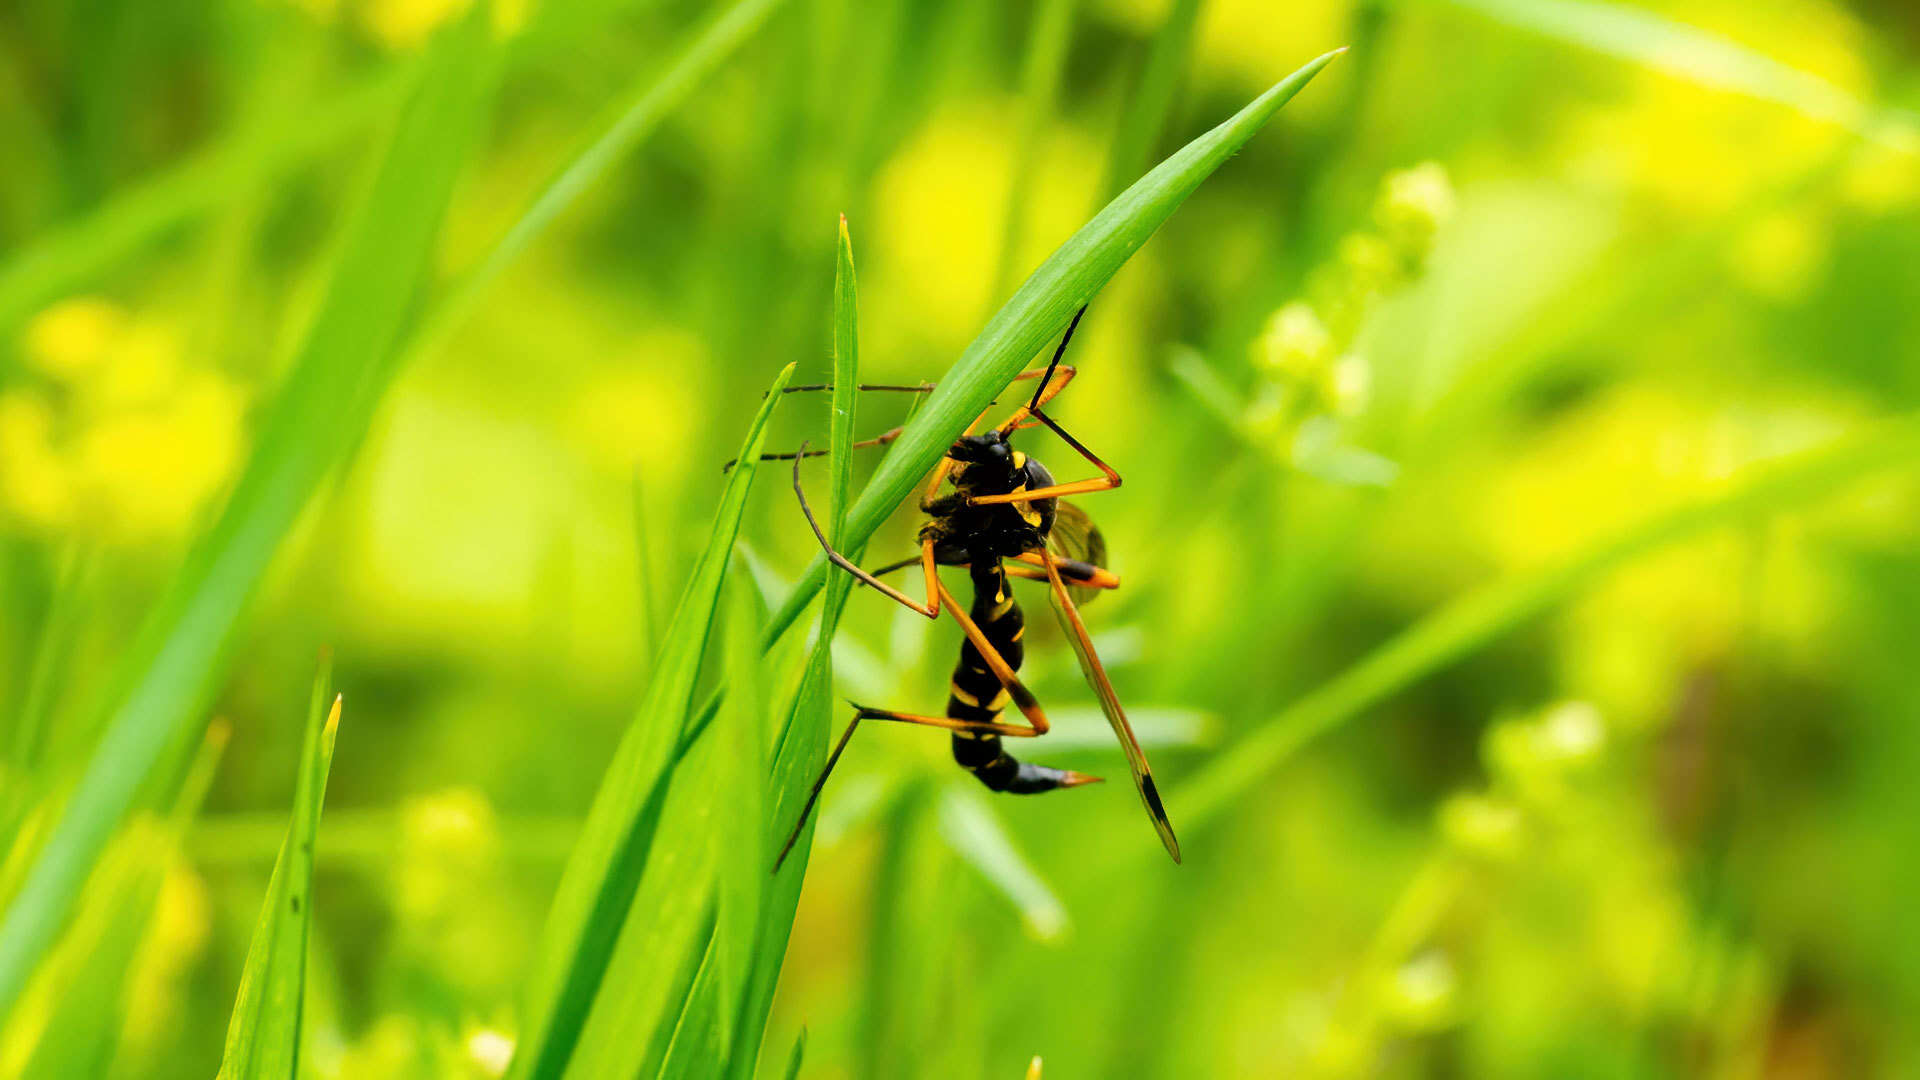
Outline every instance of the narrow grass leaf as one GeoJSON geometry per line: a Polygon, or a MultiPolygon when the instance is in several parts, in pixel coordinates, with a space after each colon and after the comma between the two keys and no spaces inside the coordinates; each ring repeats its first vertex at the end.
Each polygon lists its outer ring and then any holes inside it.
{"type": "Polygon", "coordinates": [[[717,932],[710,941],[697,972],[658,1075],[666,1080],[690,1077],[701,1078],[710,1077],[727,1044],[720,1028],[726,1011],[721,936],[717,932]]]}
{"type": "Polygon", "coordinates": [[[272,875],[248,953],[229,1026],[219,1080],[289,1080],[299,1075],[307,960],[312,917],[312,887],[315,843],[341,710],[341,698],[331,694],[330,672],[324,662],[311,696],[291,822],[272,875]]]}
{"type": "Polygon", "coordinates": [[[1138,83],[1126,107],[1110,153],[1107,174],[1101,190],[1103,197],[1117,194],[1125,183],[1143,168],[1170,115],[1181,77],[1185,70],[1203,0],[1173,0],[1152,43],[1138,83]]]}
{"type": "Polygon", "coordinates": [[[1715,528],[1804,505],[1870,473],[1920,463],[1920,415],[1909,415],[1823,447],[1752,469],[1718,493],[1656,515],[1545,568],[1497,582],[1465,596],[1420,621],[1290,707],[1217,758],[1169,799],[1180,808],[1183,822],[1204,823],[1242,797],[1307,741],[1341,724],[1416,681],[1483,646],[1637,558],[1715,528]]]}
{"type": "Polygon", "coordinates": [[[1022,113],[1014,143],[1004,225],[998,263],[989,298],[996,303],[1006,296],[1025,235],[1040,139],[1050,117],[1070,45],[1075,0],[1040,0],[1032,6],[1033,12],[1023,67],[1020,92],[1022,113]]]}
{"type": "Polygon", "coordinates": [[[660,74],[649,73],[618,99],[590,129],[599,131],[553,176],[502,237],[427,316],[411,348],[418,353],[433,350],[468,316],[490,285],[572,204],[651,134],[707,78],[753,36],[786,0],[742,0],[724,11],[683,46],[669,52],[671,59],[660,74]]]}
{"type": "Polygon", "coordinates": [[[598,792],[584,830],[565,871],[529,978],[521,1038],[507,1076],[517,1080],[558,1077],[565,1071],[600,989],[643,877],[684,732],[689,725],[695,681],[711,630],[724,576],[755,476],[768,422],[795,368],[791,363],[777,377],[748,428],[735,469],[729,475],[710,535],[670,625],[648,688],[598,792]]]}
{"type": "Polygon", "coordinates": [[[156,762],[198,718],[220,675],[223,657],[249,598],[294,520],[322,483],[358,443],[393,372],[395,344],[427,274],[441,219],[486,99],[489,43],[484,17],[469,17],[432,45],[418,85],[401,114],[362,203],[350,221],[326,297],[259,436],[255,450],[221,518],[177,576],[118,670],[104,735],[64,815],[0,928],[0,1017],[10,1009],[31,970],[67,921],[82,883],[156,762]]]}
{"type": "Polygon", "coordinates": [[[144,941],[155,929],[153,917],[165,878],[181,855],[183,835],[201,806],[229,737],[228,726],[216,721],[205,733],[163,819],[159,814],[139,814],[109,848],[69,932],[35,973],[18,1009],[0,1035],[0,1079],[107,1076],[126,1028],[131,979],[144,941]]]}
{"type": "Polygon", "coordinates": [[[985,881],[1014,905],[1031,935],[1044,942],[1058,939],[1069,927],[1068,913],[1057,895],[1019,851],[1002,822],[976,791],[950,787],[941,797],[936,814],[941,835],[962,860],[978,872],[985,881]]]}
{"type": "Polygon", "coordinates": [[[785,1080],[797,1080],[803,1063],[807,1034],[806,1028],[802,1027],[797,1035],[792,1049],[789,1056],[788,1063],[785,1073],[785,1080]]]}
{"type": "MultiPolygon", "coordinates": [[[[766,803],[767,851],[777,853],[805,801],[810,786],[824,764],[832,695],[832,644],[840,616],[852,591],[852,577],[838,574],[827,592],[816,639],[796,690],[776,711],[780,717],[766,803]]],[[[806,823],[787,860],[770,879],[762,872],[765,892],[753,966],[740,1007],[740,1022],[730,1048],[729,1076],[742,1079],[753,1075],[790,933],[818,820],[817,813],[806,823]]],[[[830,541],[843,551],[850,498],[859,369],[856,275],[848,226],[843,214],[838,229],[833,309],[834,385],[829,443],[829,494],[827,530],[830,541]]],[[[857,560],[863,548],[848,553],[857,560]]]]}
{"type": "MultiPolygon", "coordinates": [[[[1186,198],[1334,58],[1338,52],[1320,56],[1284,79],[1225,122],[1186,145],[1113,200],[1033,272],[958,359],[901,434],[850,511],[842,551],[860,547],[928,472],[960,433],[1052,337],[1062,332],[1076,309],[1090,301],[1186,198]]],[[[818,558],[767,628],[770,639],[785,632],[827,581],[827,562],[818,558]]]]}
{"type": "Polygon", "coordinates": [[[1428,0],[1447,4],[1527,31],[1653,69],[1713,89],[1725,90],[1784,106],[1908,153],[1920,152],[1920,115],[1870,104],[1826,80],[1759,53],[1719,35],[1637,8],[1594,0],[1428,0]]]}
{"type": "Polygon", "coordinates": [[[292,122],[283,114],[270,116],[153,178],[112,197],[89,212],[31,242],[0,262],[0,337],[4,337],[36,310],[88,284],[117,262],[133,254],[165,232],[217,207],[229,205],[245,192],[313,158],[394,112],[419,73],[414,65],[397,65],[358,86],[327,98],[292,122]]]}
{"type": "Polygon", "coordinates": [[[765,834],[769,750],[760,652],[758,646],[763,609],[743,576],[735,574],[728,583],[723,656],[728,690],[715,734],[720,764],[712,791],[717,798],[710,838],[690,837],[691,843],[711,842],[719,857],[717,889],[717,925],[710,959],[713,1000],[704,1006],[716,1013],[712,1032],[719,1048],[730,1045],[751,972],[771,857],[765,834]]]}

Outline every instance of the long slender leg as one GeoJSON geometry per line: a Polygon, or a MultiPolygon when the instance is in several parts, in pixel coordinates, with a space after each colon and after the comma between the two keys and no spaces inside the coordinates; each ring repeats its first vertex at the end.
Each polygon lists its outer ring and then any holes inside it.
{"type": "MultiPolygon", "coordinates": [[[[923,382],[915,385],[873,384],[858,384],[856,389],[863,392],[880,391],[900,392],[924,394],[930,393],[935,387],[934,383],[923,382]]],[[[812,384],[788,386],[783,389],[781,393],[789,393],[831,391],[834,387],[830,384],[812,384]]]]}
{"type": "Polygon", "coordinates": [[[1039,420],[1072,448],[1101,471],[1102,477],[1070,482],[1011,494],[976,497],[969,500],[972,505],[988,505],[1028,501],[1044,498],[1095,493],[1116,489],[1121,486],[1122,479],[1119,473],[1089,450],[1063,428],[1042,412],[1035,411],[1030,414],[1039,420]]]}
{"type": "MultiPolygon", "coordinates": [[[[931,580],[930,605],[936,612],[943,601],[1026,721],[1028,726],[963,720],[950,717],[934,717],[855,705],[856,711],[819,776],[813,784],[799,819],[773,866],[776,872],[798,837],[828,777],[861,721],[872,719],[908,723],[970,733],[1030,738],[1046,734],[1051,727],[1040,705],[951,592],[934,575],[931,580]]],[[[1096,777],[1067,770],[1058,786],[1067,787],[1099,781],[1096,777]]],[[[835,561],[858,575],[866,574],[842,559],[835,561]]],[[[925,548],[930,561],[931,543],[925,548]]],[[[878,587],[889,588],[875,581],[878,587]]]]}
{"type": "Polygon", "coordinates": [[[827,780],[843,753],[860,722],[861,718],[857,713],[844,730],[831,753],[821,772],[812,785],[795,825],[781,849],[773,866],[773,872],[777,873],[797,841],[822,791],[827,780]]]}
{"type": "MultiPolygon", "coordinates": [[[[792,452],[765,453],[760,455],[758,461],[792,460],[826,456],[831,452],[825,449],[815,450],[807,450],[803,447],[802,451],[792,452]]],[[[899,437],[903,430],[903,426],[897,426],[870,439],[857,441],[851,444],[855,449],[889,445],[899,437]]],[[[723,473],[729,471],[738,463],[738,459],[729,459],[723,466],[723,473]]]]}
{"type": "MultiPolygon", "coordinates": [[[[800,461],[796,457],[793,469],[793,486],[805,518],[829,560],[861,581],[912,610],[934,620],[939,614],[941,597],[947,595],[938,578],[934,558],[933,540],[923,539],[921,560],[926,578],[927,598],[924,604],[915,602],[905,594],[866,571],[834,549],[813,514],[805,496],[800,477],[800,461]]],[[[804,454],[806,447],[804,442],[800,451],[804,454]]]]}

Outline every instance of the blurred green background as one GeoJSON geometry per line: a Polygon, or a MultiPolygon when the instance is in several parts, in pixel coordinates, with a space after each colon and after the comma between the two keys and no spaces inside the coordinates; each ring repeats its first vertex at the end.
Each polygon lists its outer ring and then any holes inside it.
{"type": "MultiPolygon", "coordinates": [[[[1920,227],[1919,14],[1896,0],[1665,0],[1647,5],[1486,0],[1046,0],[784,0],[768,14],[397,374],[352,462],[300,516],[232,645],[213,713],[231,733],[202,810],[140,911],[118,910],[147,819],[111,847],[73,926],[0,1036],[0,1077],[44,1074],[48,1043],[72,1044],[63,1075],[202,1078],[216,1070],[238,971],[286,820],[313,657],[328,644],[348,703],[320,836],[309,1038],[317,1077],[496,1076],[513,1037],[515,995],[571,841],[639,694],[747,420],[782,364],[826,382],[836,215],[847,213],[859,268],[863,379],[936,380],[1025,273],[1127,181],[1317,53],[1354,46],[1194,196],[1091,305],[1056,415],[1127,478],[1121,491],[1086,498],[1125,585],[1086,614],[1154,760],[1172,817],[1207,803],[1170,866],[1037,591],[1026,672],[1060,729],[1022,754],[1117,781],[1044,799],[987,798],[924,730],[864,730],[831,784],[768,1039],[780,1051],[807,1027],[807,1077],[1016,1077],[1040,1053],[1048,1076],[1847,1077],[1920,1073],[1920,786],[1920,492],[1913,467],[1841,472],[1586,572],[1580,560],[1643,523],[1714,501],[1766,468],[1920,408],[1920,227]],[[1538,584],[1539,617],[1497,619],[1320,724],[1288,707],[1449,603],[1538,584]]],[[[247,0],[199,5],[13,0],[0,11],[0,875],[9,896],[94,749],[110,672],[230,488],[313,311],[402,77],[460,0],[247,0]]],[[[488,13],[503,47],[499,94],[462,169],[432,267],[456,283],[569,159],[675,62],[718,11],[696,4],[537,0],[488,13]]],[[[857,592],[835,653],[840,695],[915,711],[938,707],[960,634],[857,592]]],[[[742,554],[774,603],[815,550],[778,468],[756,487],[742,554]]],[[[772,446],[826,441],[826,395],[797,395],[776,415],[772,446]]],[[[872,543],[870,564],[910,554],[916,521],[903,512],[872,543]]],[[[862,401],[863,435],[897,424],[908,403],[879,393],[862,401]]],[[[1064,478],[1081,470],[1055,441],[1023,437],[1064,478]]]]}

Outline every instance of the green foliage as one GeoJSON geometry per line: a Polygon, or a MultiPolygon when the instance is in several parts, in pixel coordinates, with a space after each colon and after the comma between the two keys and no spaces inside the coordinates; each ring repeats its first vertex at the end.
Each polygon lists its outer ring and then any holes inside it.
{"type": "MultiPolygon", "coordinates": [[[[1282,107],[1338,55],[1336,51],[1313,60],[1271,88],[1226,121],[1183,147],[1114,199],[1031,274],[942,377],[923,409],[913,417],[849,512],[845,551],[858,550],[933,466],[958,435],[1048,340],[1064,330],[1074,311],[1086,304],[1207,177],[1243,146],[1282,107]]],[[[817,558],[773,620],[769,635],[781,635],[826,580],[827,562],[817,558]]]]}
{"type": "Polygon", "coordinates": [[[259,1080],[300,1076],[310,940],[314,915],[313,884],[316,839],[340,718],[342,699],[331,691],[330,662],[325,660],[312,690],[291,822],[276,862],[248,952],[227,1034],[219,1080],[259,1080]]]}
{"type": "Polygon", "coordinates": [[[199,723],[238,620],[280,543],[311,496],[361,439],[389,379],[401,328],[425,280],[429,253],[474,128],[484,114],[488,42],[483,19],[475,17],[447,34],[424,65],[366,195],[347,229],[328,292],[262,432],[251,462],[221,517],[148,621],[139,643],[120,664],[105,736],[0,928],[0,1018],[11,1008],[33,967],[68,918],[86,876],[163,752],[199,723]]]}
{"type": "Polygon", "coordinates": [[[562,882],[531,973],[523,1031],[510,1075],[516,1078],[559,1077],[582,1062],[642,1053],[624,1069],[652,1073],[643,1063],[655,1059],[647,1037],[678,1011],[668,997],[691,946],[698,964],[711,934],[711,897],[685,884],[699,879],[711,849],[707,837],[674,827],[690,824],[668,818],[669,796],[684,760],[675,752],[692,723],[695,681],[714,622],[724,577],[759,462],[768,421],[795,369],[789,363],[774,381],[749,426],[704,550],[673,617],[646,694],[608,770],[562,882]],[[667,907],[638,905],[649,869],[657,885],[667,883],[667,907]],[[589,1019],[602,1009],[608,1029],[595,1036],[589,1019]],[[667,841],[656,854],[656,833],[665,826],[667,841]]]}
{"type": "MultiPolygon", "coordinates": [[[[1907,898],[1920,893],[1920,687],[1911,676],[1920,598],[1919,162],[1913,17],[1897,4],[1691,0],[1169,0],[1153,3],[734,0],[709,8],[616,0],[92,5],[19,0],[0,32],[0,660],[0,1079],[187,1080],[222,1072],[350,1078],[921,1076],[1121,1076],[1733,1076],[1914,1073],[1920,965],[1907,898]],[[796,480],[835,546],[873,567],[913,553],[915,487],[966,422],[1025,400],[1014,383],[1090,297],[1054,414],[1126,481],[1086,500],[1122,581],[1085,619],[1183,835],[1185,866],[1159,858],[1123,781],[1028,800],[990,796],[953,765],[944,735],[901,724],[863,724],[787,860],[770,873],[853,699],[937,712],[960,636],[827,571],[792,493],[796,480]],[[327,775],[326,726],[286,724],[283,695],[331,643],[360,721],[327,775]]],[[[1020,756],[1117,780],[1126,764],[1035,583],[1022,582],[1026,679],[1055,725],[1020,756]]],[[[1032,428],[1018,442],[1066,481],[1091,471],[1032,428]]]]}

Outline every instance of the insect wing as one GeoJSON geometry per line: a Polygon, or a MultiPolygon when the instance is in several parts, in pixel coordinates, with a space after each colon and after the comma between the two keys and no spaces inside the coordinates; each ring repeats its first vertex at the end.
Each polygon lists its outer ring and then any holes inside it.
{"type": "Polygon", "coordinates": [[[1049,560],[1047,567],[1053,608],[1078,658],[1084,675],[1098,696],[1101,707],[1125,753],[1137,790],[1163,844],[1176,863],[1181,860],[1178,842],[1155,784],[1147,761],[1102,664],[1092,646],[1089,636],[1068,588],[1057,570],[1049,560]]]}
{"type": "MultiPolygon", "coordinates": [[[[1054,522],[1048,537],[1049,548],[1059,557],[1103,568],[1107,566],[1107,548],[1104,538],[1087,513],[1078,506],[1062,499],[1057,502],[1054,522]]],[[[1083,606],[1099,596],[1103,590],[1094,587],[1068,584],[1067,591],[1077,605],[1083,606]]]]}

